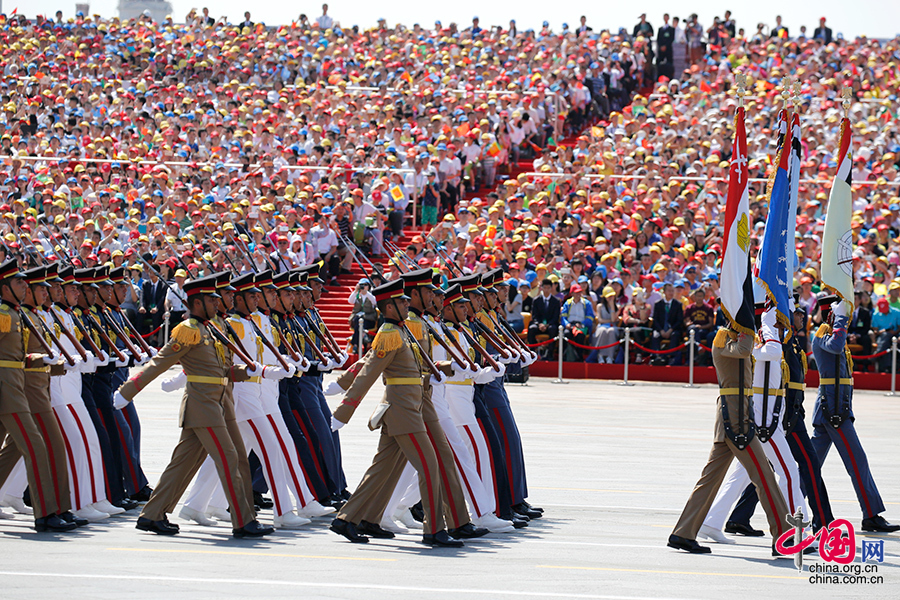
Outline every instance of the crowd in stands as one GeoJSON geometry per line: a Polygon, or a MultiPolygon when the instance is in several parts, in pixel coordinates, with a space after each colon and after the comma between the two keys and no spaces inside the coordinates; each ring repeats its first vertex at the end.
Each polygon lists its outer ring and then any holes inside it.
{"type": "MultiPolygon", "coordinates": [[[[520,29],[513,20],[503,26],[446,24],[345,26],[325,8],[322,15],[276,26],[253,22],[249,12],[237,23],[192,11],[182,22],[119,19],[7,16],[0,23],[0,133],[2,255],[17,254],[26,265],[29,253],[71,253],[83,266],[128,264],[134,290],[129,308],[147,330],[158,327],[163,313],[183,311],[177,293],[160,289],[155,271],[177,288],[186,280],[224,266],[287,269],[322,259],[330,281],[351,267],[350,239],[371,255],[383,255],[412,222],[427,228],[406,251],[418,263],[445,269],[432,244],[442,244],[456,264],[472,272],[500,266],[515,280],[507,314],[532,344],[554,336],[561,322],[568,338],[588,347],[610,346],[633,326],[633,341],[652,350],[681,347],[691,330],[705,346],[721,319],[716,303],[723,214],[735,113],[734,74],[748,74],[747,121],[753,244],[757,247],[766,225],[766,184],[776,152],[781,77],[799,78],[803,153],[796,246],[800,267],[795,284],[805,332],[815,323],[820,238],[835,161],[843,86],[851,87],[854,171],[853,264],[858,294],[850,341],[864,355],[884,350],[900,329],[900,202],[897,121],[900,40],[846,39],[821,20],[811,35],[761,23],[751,36],[727,12],[707,28],[693,15],[608,30],[579,19],[576,27],[520,29]]],[[[622,362],[622,345],[592,351],[571,345],[569,360],[622,362]]],[[[632,359],[680,364],[687,354],[652,355],[637,348],[632,359]]]]}

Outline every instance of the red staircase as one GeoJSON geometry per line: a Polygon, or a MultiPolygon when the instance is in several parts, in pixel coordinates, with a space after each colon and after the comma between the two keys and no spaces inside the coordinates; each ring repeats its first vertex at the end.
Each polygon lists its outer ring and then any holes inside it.
{"type": "MultiPolygon", "coordinates": [[[[352,335],[349,320],[352,310],[352,306],[347,300],[360,279],[365,276],[358,264],[354,261],[351,275],[341,275],[338,279],[339,286],[325,286],[326,291],[317,303],[316,307],[330,331],[341,346],[345,349],[352,335]]],[[[513,165],[509,176],[500,176],[497,181],[497,188],[506,180],[517,177],[520,173],[533,171],[533,163],[524,160],[513,165]]],[[[393,241],[399,248],[405,249],[415,235],[422,234],[423,227],[420,225],[415,227],[404,227],[404,235],[393,241]]],[[[470,201],[477,196],[483,200],[493,190],[481,189],[477,194],[467,193],[462,199],[470,201]]],[[[369,259],[385,271],[388,256],[369,259]]],[[[573,143],[575,139],[567,139],[562,142],[567,146],[573,143]]],[[[351,356],[345,367],[355,362],[355,356],[351,356]]]]}
{"type": "MultiPolygon", "coordinates": [[[[347,301],[359,281],[365,274],[355,260],[351,266],[352,273],[339,276],[337,286],[325,285],[325,292],[316,304],[316,308],[329,330],[344,350],[352,336],[349,320],[353,306],[347,301]]],[[[400,248],[404,248],[409,244],[414,236],[420,234],[422,230],[421,226],[404,228],[404,235],[394,240],[400,248]]],[[[370,257],[371,262],[375,264],[386,273],[386,266],[389,256],[382,256],[376,258],[370,257]]],[[[365,270],[370,270],[367,264],[365,270]]]]}

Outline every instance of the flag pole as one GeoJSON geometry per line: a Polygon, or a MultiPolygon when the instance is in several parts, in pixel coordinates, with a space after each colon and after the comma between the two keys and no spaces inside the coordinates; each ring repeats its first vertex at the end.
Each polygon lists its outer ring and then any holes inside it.
{"type": "Polygon", "coordinates": [[[846,86],[842,88],[842,105],[844,112],[844,117],[849,119],[849,112],[851,105],[852,89],[846,86]]]}

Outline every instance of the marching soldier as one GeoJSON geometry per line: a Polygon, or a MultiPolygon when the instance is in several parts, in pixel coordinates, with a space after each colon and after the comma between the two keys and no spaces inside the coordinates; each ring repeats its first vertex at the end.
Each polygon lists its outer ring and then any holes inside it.
{"type": "Polygon", "coordinates": [[[853,484],[863,516],[862,527],[863,531],[882,532],[894,532],[900,530],[900,525],[889,524],[880,514],[885,508],[868,465],[866,454],[855,431],[852,404],[853,381],[852,376],[852,362],[846,345],[848,318],[847,303],[834,296],[825,296],[816,302],[826,322],[821,325],[812,341],[813,352],[819,372],[819,388],[813,416],[814,433],[811,442],[822,465],[832,445],[836,447],[853,484]]]}
{"type": "Polygon", "coordinates": [[[146,367],[128,380],[116,394],[116,405],[123,406],[150,382],[179,361],[186,375],[186,386],[179,417],[182,434],[169,463],[137,522],[136,529],[174,536],[180,529],[168,521],[166,514],[173,511],[185,489],[207,455],[212,457],[229,501],[234,537],[260,537],[274,532],[272,528],[262,526],[256,519],[249,482],[244,481],[240,463],[247,460],[240,437],[233,439],[227,420],[234,415],[229,389],[231,381],[245,381],[249,377],[261,376],[264,366],[231,365],[228,349],[230,343],[211,321],[217,315],[219,295],[216,291],[216,276],[210,276],[187,282],[184,286],[191,318],[176,327],[166,345],[146,367]]]}
{"type": "Polygon", "coordinates": [[[25,369],[55,363],[56,359],[43,353],[29,352],[32,340],[26,340],[26,328],[18,309],[26,299],[28,285],[15,260],[9,260],[0,265],[0,365],[0,437],[7,440],[0,454],[0,486],[4,483],[20,457],[24,458],[37,531],[71,531],[79,525],[61,518],[55,479],[52,474],[48,450],[30,400],[26,395],[25,369]]]}
{"type": "Polygon", "coordinates": [[[775,541],[786,528],[787,505],[775,479],[774,473],[766,458],[761,443],[756,439],[752,415],[752,388],[746,385],[753,382],[753,367],[751,359],[755,336],[722,327],[714,339],[712,355],[720,386],[718,408],[716,415],[713,446],[707,463],[667,543],[671,547],[693,553],[709,553],[711,548],[698,545],[696,537],[732,461],[736,457],[746,469],[758,491],[768,518],[772,542],[773,556],[777,556],[775,541]]]}
{"type": "MultiPolygon", "coordinates": [[[[777,475],[782,494],[787,500],[791,514],[799,507],[806,516],[808,512],[800,487],[799,473],[783,431],[780,418],[783,408],[782,363],[782,344],[774,306],[767,310],[764,302],[756,305],[757,342],[754,347],[753,411],[757,438],[761,442],[767,458],[777,475]]],[[[750,482],[747,471],[739,464],[721,488],[698,533],[702,537],[721,543],[734,543],[731,539],[724,536],[723,530],[728,514],[750,482]]]]}
{"type": "Polygon", "coordinates": [[[369,538],[359,532],[358,527],[364,522],[367,530],[370,524],[377,528],[388,500],[398,481],[405,461],[409,461],[417,471],[425,516],[422,544],[461,548],[463,542],[450,536],[445,528],[441,505],[441,481],[437,456],[429,439],[422,413],[423,396],[422,385],[422,357],[403,324],[408,316],[409,297],[404,295],[402,279],[376,287],[373,291],[379,309],[384,316],[384,323],[379,330],[368,353],[362,358],[354,380],[334,414],[332,427],[338,429],[348,422],[368,390],[379,376],[383,376],[386,386],[385,396],[370,419],[369,428],[382,430],[378,450],[360,484],[332,523],[331,529],[352,542],[367,542],[369,538]]]}

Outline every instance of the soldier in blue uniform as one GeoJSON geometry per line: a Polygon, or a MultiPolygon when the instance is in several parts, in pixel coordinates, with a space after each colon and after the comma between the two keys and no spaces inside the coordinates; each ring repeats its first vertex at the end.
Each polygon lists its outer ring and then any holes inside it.
{"type": "Polygon", "coordinates": [[[855,418],[852,409],[852,362],[846,345],[848,318],[848,305],[836,296],[827,296],[819,299],[817,303],[826,322],[821,325],[812,341],[812,348],[819,372],[820,382],[813,417],[814,434],[811,441],[819,460],[822,465],[833,443],[837,449],[853,484],[863,514],[862,527],[863,531],[892,532],[900,530],[900,525],[889,524],[880,514],[885,508],[869,468],[867,458],[854,427],[855,418]]]}

